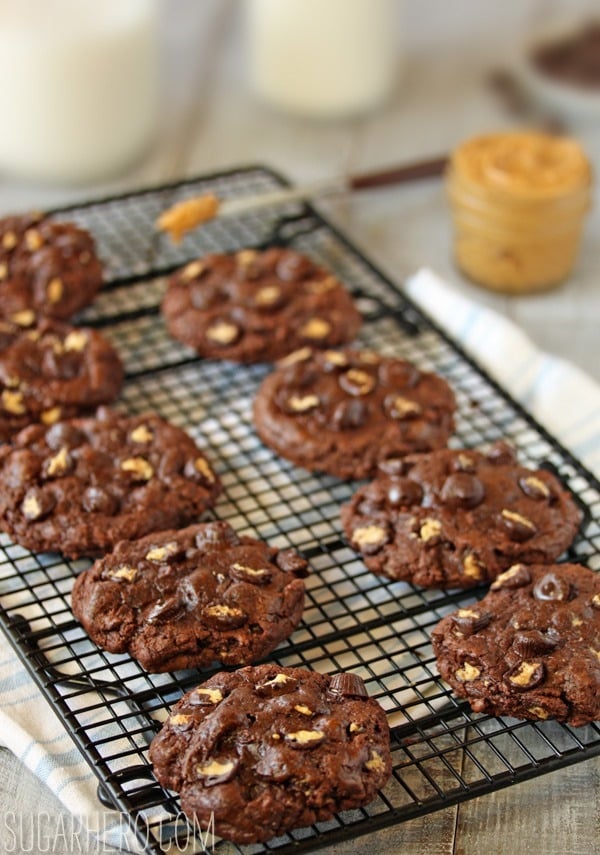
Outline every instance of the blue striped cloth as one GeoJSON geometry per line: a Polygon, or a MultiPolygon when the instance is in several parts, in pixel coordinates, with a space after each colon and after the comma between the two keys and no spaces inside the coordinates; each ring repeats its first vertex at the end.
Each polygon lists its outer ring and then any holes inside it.
{"type": "MultiPolygon", "coordinates": [[[[405,284],[408,294],[454,338],[519,401],[593,472],[600,477],[600,388],[580,370],[562,360],[539,351],[525,335],[511,322],[459,295],[431,271],[421,270],[405,284]]],[[[6,640],[2,639],[0,650],[0,688],[2,692],[2,705],[0,711],[0,740],[18,756],[58,797],[66,808],[109,845],[139,851],[137,842],[116,813],[108,816],[101,808],[96,796],[96,779],[20,664],[6,640]]]]}

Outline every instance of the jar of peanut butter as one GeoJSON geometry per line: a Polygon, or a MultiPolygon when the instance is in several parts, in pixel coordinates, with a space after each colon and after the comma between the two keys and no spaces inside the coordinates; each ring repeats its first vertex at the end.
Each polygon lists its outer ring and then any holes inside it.
{"type": "Polygon", "coordinates": [[[460,145],[452,154],[447,174],[447,189],[453,217],[456,262],[463,272],[477,283],[494,290],[513,293],[522,293],[548,289],[559,284],[571,271],[577,255],[584,219],[590,205],[592,176],[590,163],[578,142],[572,139],[527,131],[494,134],[473,138],[460,145]]]}

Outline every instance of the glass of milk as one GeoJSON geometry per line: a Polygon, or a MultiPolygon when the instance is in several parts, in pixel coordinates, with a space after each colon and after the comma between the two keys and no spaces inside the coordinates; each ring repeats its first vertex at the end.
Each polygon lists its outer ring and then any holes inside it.
{"type": "Polygon", "coordinates": [[[369,110],[385,100],[391,89],[398,66],[398,41],[395,23],[398,1],[388,0],[246,0],[246,19],[248,74],[250,85],[259,97],[277,107],[303,115],[327,118],[337,118],[369,110]]]}
{"type": "Polygon", "coordinates": [[[151,141],[158,119],[158,10],[155,0],[0,0],[0,103],[2,107],[2,129],[0,133],[0,170],[35,179],[66,182],[86,181],[106,177],[130,165],[151,141]]]}

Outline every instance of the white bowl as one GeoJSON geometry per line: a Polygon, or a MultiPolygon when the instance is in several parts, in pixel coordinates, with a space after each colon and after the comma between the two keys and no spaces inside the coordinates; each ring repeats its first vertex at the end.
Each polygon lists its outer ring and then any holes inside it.
{"type": "Polygon", "coordinates": [[[515,70],[518,80],[528,96],[539,106],[550,113],[566,120],[589,123],[600,123],[600,87],[585,89],[567,81],[563,82],[546,74],[535,66],[532,57],[541,47],[559,43],[580,31],[585,22],[579,21],[577,23],[571,22],[554,23],[523,43],[518,53],[515,70]]]}

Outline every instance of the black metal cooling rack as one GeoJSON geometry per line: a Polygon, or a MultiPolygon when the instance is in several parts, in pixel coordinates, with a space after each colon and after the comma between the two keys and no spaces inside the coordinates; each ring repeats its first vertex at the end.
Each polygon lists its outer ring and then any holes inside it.
{"type": "MultiPolygon", "coordinates": [[[[393,777],[372,804],[258,846],[217,845],[228,851],[307,851],[370,832],[600,754],[600,728],[596,725],[576,729],[553,722],[526,722],[473,714],[438,678],[429,640],[430,630],[445,613],[477,599],[477,593],[426,591],[372,576],[341,538],[338,510],[357,485],[296,468],[261,445],[250,421],[252,395],[269,368],[199,360],[190,350],[169,339],[157,309],[168,272],[199,253],[288,242],[334,269],[355,295],[365,317],[361,343],[444,375],[454,388],[459,406],[455,446],[476,446],[504,437],[514,443],[524,464],[550,466],[567,483],[586,511],[582,531],[567,557],[600,569],[600,484],[405,297],[372,264],[310,206],[293,204],[279,211],[211,222],[176,248],[153,231],[156,215],[174,201],[210,190],[223,198],[268,191],[286,182],[264,167],[249,167],[134,194],[84,204],[54,213],[79,222],[94,233],[108,272],[106,289],[80,319],[105,330],[125,359],[127,380],[119,406],[130,412],[153,410],[184,428],[205,446],[223,481],[224,493],[214,513],[242,532],[301,550],[312,564],[302,625],[270,658],[282,664],[324,671],[352,670],[363,678],[369,691],[386,709],[392,731],[393,777]]],[[[149,675],[127,657],[98,651],[71,615],[69,597],[74,575],[89,562],[68,562],[53,554],[33,555],[0,535],[0,619],[8,638],[97,776],[101,802],[125,813],[150,853],[162,852],[168,839],[186,833],[177,798],[156,784],[147,761],[147,746],[175,699],[213,672],[149,675]]]]}

